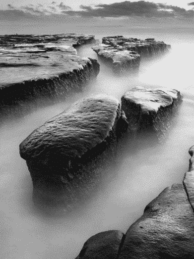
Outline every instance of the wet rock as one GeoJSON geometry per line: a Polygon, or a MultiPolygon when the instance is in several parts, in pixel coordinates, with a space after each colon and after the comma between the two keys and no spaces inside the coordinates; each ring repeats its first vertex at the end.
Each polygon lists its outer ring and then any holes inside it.
{"type": "Polygon", "coordinates": [[[140,55],[133,51],[123,50],[116,49],[116,48],[109,45],[103,44],[102,44],[98,46],[94,46],[93,49],[98,55],[99,57],[112,66],[114,72],[120,73],[128,70],[133,71],[131,70],[136,70],[139,68],[140,62],[140,55]]]}
{"type": "Polygon", "coordinates": [[[105,231],[107,232],[102,232],[93,236],[87,240],[87,241],[84,245],[79,255],[76,259],[117,259],[118,257],[119,250],[122,243],[122,240],[124,236],[122,232],[118,231],[105,231]]]}
{"type": "Polygon", "coordinates": [[[131,71],[138,70],[140,63],[140,57],[150,57],[157,56],[166,52],[169,50],[170,46],[164,43],[165,42],[155,41],[152,37],[145,40],[141,40],[136,38],[128,38],[121,36],[112,36],[110,37],[104,37],[102,40],[102,44],[93,47],[93,50],[97,53],[100,58],[110,64],[115,72],[131,71]]]}
{"type": "Polygon", "coordinates": [[[118,49],[120,48],[124,50],[127,50],[136,52],[142,56],[147,56],[149,57],[154,56],[159,54],[164,53],[169,50],[170,46],[161,41],[155,41],[155,39],[153,38],[149,38],[145,40],[143,40],[135,38],[129,38],[121,36],[113,36],[109,37],[105,37],[102,39],[102,43],[112,46],[118,49]]]}
{"type": "MultiPolygon", "coordinates": [[[[174,259],[172,258],[181,259],[194,259],[194,218],[193,195],[194,191],[193,176],[193,153],[194,149],[192,146],[189,152],[191,156],[189,170],[185,175],[183,184],[175,184],[167,188],[156,198],[149,204],[145,208],[143,216],[139,219],[131,226],[129,228],[127,232],[123,237],[122,242],[121,241],[117,259],[174,259]]],[[[109,254],[107,257],[98,257],[101,258],[109,258],[109,254]]],[[[102,234],[101,243],[104,239],[102,234]]],[[[105,245],[110,247],[110,244],[105,245]]]]}
{"type": "Polygon", "coordinates": [[[79,90],[91,79],[97,76],[99,72],[99,65],[96,60],[87,58],[82,58],[78,56],[75,47],[88,43],[94,40],[94,36],[88,36],[72,34],[64,34],[60,35],[44,35],[40,36],[34,35],[10,35],[0,36],[0,53],[1,57],[0,64],[0,71],[1,75],[0,82],[0,106],[8,106],[17,104],[24,100],[33,99],[38,96],[48,96],[46,97],[62,96],[71,91],[79,90]]]}
{"type": "Polygon", "coordinates": [[[127,232],[125,240],[118,258],[121,259],[144,259],[150,259],[148,258],[157,259],[172,259],[170,258],[189,259],[194,258],[194,214],[189,202],[184,188],[182,184],[176,184],[171,187],[166,189],[154,200],[147,206],[142,217],[135,223],[131,226],[127,232]]]}
{"type": "Polygon", "coordinates": [[[90,43],[95,41],[95,37],[92,35],[87,35],[71,33],[68,33],[64,34],[44,35],[37,35],[29,34],[25,35],[25,34],[4,35],[0,35],[0,46],[6,47],[10,47],[15,49],[19,47],[19,48],[34,47],[44,47],[44,44],[57,44],[67,46],[71,46],[76,47],[81,45],[90,43]]]}
{"type": "Polygon", "coordinates": [[[189,201],[193,209],[194,212],[194,163],[192,162],[194,162],[193,158],[194,160],[193,154],[194,156],[194,146],[192,146],[189,151],[189,153],[191,157],[190,159],[189,170],[185,175],[183,183],[187,193],[189,201]]]}
{"type": "Polygon", "coordinates": [[[165,89],[163,88],[159,89],[155,89],[140,87],[136,87],[126,92],[122,98],[122,111],[124,111],[127,118],[129,124],[128,129],[132,132],[138,132],[148,130],[154,131],[159,134],[164,134],[168,127],[169,126],[170,116],[174,110],[174,109],[181,100],[181,96],[179,91],[172,89],[165,89]]]}
{"type": "Polygon", "coordinates": [[[105,96],[99,96],[85,99],[75,104],[66,112],[62,113],[46,122],[44,125],[37,129],[20,144],[20,154],[22,158],[26,160],[32,179],[35,191],[34,193],[37,198],[42,197],[49,202],[53,200],[58,196],[59,200],[54,202],[64,203],[72,200],[74,203],[75,196],[80,196],[84,195],[83,190],[86,192],[91,190],[96,183],[94,179],[100,175],[102,170],[101,165],[110,159],[108,158],[114,157],[117,141],[117,129],[121,117],[120,104],[116,99],[105,96]],[[81,189],[82,185],[86,188],[81,189]]]}

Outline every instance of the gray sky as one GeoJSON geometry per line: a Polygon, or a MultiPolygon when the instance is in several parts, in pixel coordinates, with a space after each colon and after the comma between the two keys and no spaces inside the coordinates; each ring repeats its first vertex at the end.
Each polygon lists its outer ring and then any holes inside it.
{"type": "Polygon", "coordinates": [[[121,20],[130,19],[143,25],[148,22],[153,23],[153,19],[155,19],[154,23],[160,22],[169,23],[167,24],[179,23],[183,21],[192,25],[194,18],[194,2],[183,0],[157,0],[143,1],[131,0],[129,1],[115,0],[41,0],[0,0],[0,33],[2,34],[10,31],[17,32],[23,28],[27,30],[45,26],[51,26],[55,30],[59,24],[65,28],[70,25],[75,28],[81,25],[94,25],[106,24],[108,21],[115,25],[119,24],[121,20]]]}
{"type": "MultiPolygon", "coordinates": [[[[61,2],[65,5],[72,6],[70,7],[78,9],[80,5],[87,5],[104,4],[108,4],[116,2],[124,2],[121,0],[53,0],[57,3],[61,3],[61,2]]],[[[42,4],[45,6],[46,6],[52,3],[54,1],[44,0],[32,0],[34,1],[28,0],[0,0],[0,5],[1,9],[6,9],[8,4],[10,4],[18,7],[23,5],[23,6],[32,4],[33,3],[35,5],[42,4]]],[[[187,8],[188,6],[189,1],[185,0],[153,0],[149,2],[158,3],[164,3],[170,5],[178,6],[180,7],[187,8]]],[[[137,0],[131,0],[131,2],[137,2],[137,0]]],[[[150,1],[145,0],[148,2],[150,1]]]]}

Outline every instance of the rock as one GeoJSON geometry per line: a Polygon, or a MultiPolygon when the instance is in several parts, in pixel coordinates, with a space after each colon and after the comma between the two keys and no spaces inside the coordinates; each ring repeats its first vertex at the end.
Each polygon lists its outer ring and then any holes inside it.
{"type": "Polygon", "coordinates": [[[109,37],[105,37],[102,39],[102,43],[115,47],[116,49],[121,48],[124,50],[134,51],[141,55],[142,56],[147,56],[149,57],[154,56],[159,54],[164,53],[169,50],[170,46],[161,41],[155,41],[154,38],[149,38],[145,40],[143,40],[135,38],[129,38],[121,36],[111,36],[109,37]]]}
{"type": "Polygon", "coordinates": [[[79,57],[75,48],[76,47],[94,40],[94,36],[89,36],[70,34],[64,34],[60,35],[44,35],[40,36],[34,35],[10,35],[0,36],[0,53],[1,57],[0,64],[0,71],[1,75],[0,82],[0,107],[14,105],[26,100],[41,96],[53,97],[54,96],[60,96],[74,90],[79,90],[91,79],[99,74],[99,65],[97,61],[93,59],[79,57]]]}
{"type": "Polygon", "coordinates": [[[92,188],[96,183],[92,180],[101,173],[101,164],[109,160],[107,156],[113,157],[115,153],[115,148],[117,140],[117,131],[121,118],[120,104],[116,99],[105,96],[98,96],[85,99],[73,105],[70,110],[62,113],[46,122],[44,125],[37,129],[20,144],[20,154],[22,158],[26,160],[32,179],[36,196],[45,198],[49,202],[53,200],[57,195],[59,198],[59,204],[62,198],[62,203],[74,200],[78,192],[81,197],[84,191],[80,188],[83,184],[86,190],[92,188]]]}
{"type": "Polygon", "coordinates": [[[115,72],[132,71],[138,69],[140,64],[140,57],[152,57],[167,52],[171,47],[163,42],[157,41],[156,42],[153,38],[149,38],[145,40],[141,40],[136,38],[128,38],[121,36],[111,36],[109,37],[104,37],[102,40],[102,44],[93,47],[93,49],[103,61],[105,61],[110,64],[115,72]]]}
{"type": "Polygon", "coordinates": [[[138,221],[131,226],[127,232],[125,240],[120,253],[118,259],[169,259],[173,258],[182,259],[194,259],[194,214],[189,202],[188,201],[188,197],[182,184],[176,184],[171,187],[166,189],[154,200],[146,207],[144,214],[138,221]]]}
{"type": "Polygon", "coordinates": [[[188,196],[189,201],[193,209],[194,212],[194,159],[193,161],[194,157],[193,158],[194,150],[194,146],[192,146],[189,151],[190,156],[191,156],[189,168],[189,172],[186,173],[184,179],[183,184],[184,182],[184,186],[188,196]]]}
{"type": "Polygon", "coordinates": [[[93,236],[87,240],[87,241],[84,245],[79,255],[76,259],[117,259],[118,257],[119,250],[122,243],[122,240],[124,236],[122,232],[118,231],[105,231],[107,232],[102,232],[93,236]]]}
{"type": "Polygon", "coordinates": [[[133,51],[123,50],[119,50],[109,45],[103,44],[102,44],[98,46],[94,46],[93,49],[98,55],[100,58],[109,63],[112,67],[114,72],[120,73],[129,70],[135,70],[139,68],[140,62],[140,55],[133,51]]]}
{"type": "MultiPolygon", "coordinates": [[[[120,243],[119,253],[116,259],[171,259],[175,258],[180,259],[194,259],[194,213],[187,196],[183,184],[174,184],[171,188],[167,188],[155,199],[146,207],[143,216],[130,227],[120,243]]],[[[92,258],[97,258],[104,259],[111,258],[107,252],[104,257],[100,246],[97,246],[98,249],[91,249],[94,255],[90,257],[83,257],[83,259],[92,258]],[[99,257],[95,257],[95,255],[100,255],[99,257]]],[[[99,235],[102,243],[104,245],[102,249],[108,251],[109,247],[115,243],[106,243],[106,238],[104,238],[103,233],[98,234],[99,235]]],[[[88,242],[84,246],[86,252],[88,242]]],[[[81,256],[76,259],[82,258],[81,256]]]]}
{"type": "Polygon", "coordinates": [[[36,47],[43,46],[48,43],[51,44],[58,44],[64,46],[71,46],[76,47],[81,45],[90,43],[95,41],[95,37],[92,35],[87,35],[71,33],[68,33],[64,34],[44,35],[37,35],[29,34],[25,35],[25,34],[4,35],[0,35],[0,46],[13,48],[17,48],[36,47]]]}
{"type": "MultiPolygon", "coordinates": [[[[189,170],[185,175],[183,184],[175,184],[170,187],[165,189],[162,193],[149,204],[145,208],[143,216],[139,219],[131,226],[129,228],[127,232],[123,237],[119,249],[117,259],[174,259],[172,258],[181,259],[194,259],[194,206],[193,200],[194,194],[193,161],[194,147],[191,147],[189,151],[191,156],[189,170]]],[[[98,246],[99,248],[94,254],[94,256],[99,254],[101,255],[100,259],[111,258],[108,253],[104,258],[103,253],[99,252],[100,246],[98,246]]],[[[112,244],[104,242],[103,250],[109,251],[108,248],[112,244]]],[[[101,234],[97,234],[101,237],[101,243],[106,240],[101,234]]],[[[83,259],[89,258],[90,257],[83,257],[83,259]]],[[[81,256],[76,259],[82,258],[81,256]]],[[[95,258],[91,256],[90,258],[95,258]]]]}
{"type": "Polygon", "coordinates": [[[122,111],[124,111],[127,118],[129,124],[128,129],[132,132],[138,132],[147,130],[151,130],[159,134],[164,134],[167,129],[169,125],[169,120],[170,116],[181,99],[181,96],[179,91],[172,89],[155,89],[139,87],[135,87],[125,93],[121,100],[122,104],[122,111]]]}

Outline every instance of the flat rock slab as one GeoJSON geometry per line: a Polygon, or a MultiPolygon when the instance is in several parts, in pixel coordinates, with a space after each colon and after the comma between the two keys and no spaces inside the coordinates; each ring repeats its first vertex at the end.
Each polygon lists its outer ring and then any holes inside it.
{"type": "Polygon", "coordinates": [[[169,259],[173,258],[184,259],[194,259],[194,214],[189,202],[184,188],[182,184],[174,185],[170,188],[165,189],[161,194],[146,207],[144,214],[138,221],[131,226],[127,232],[125,240],[118,258],[121,259],[169,259]]]}
{"type": "Polygon", "coordinates": [[[71,196],[75,189],[84,182],[93,177],[101,169],[99,164],[106,160],[107,154],[114,155],[115,149],[114,147],[117,141],[117,130],[118,122],[121,116],[120,105],[116,99],[105,96],[98,96],[85,99],[75,104],[66,112],[62,113],[48,121],[44,125],[37,129],[20,144],[20,151],[21,157],[25,159],[32,177],[34,186],[39,192],[50,193],[55,196],[55,193],[65,193],[68,189],[71,196]]]}
{"type": "Polygon", "coordinates": [[[150,38],[143,40],[135,38],[129,38],[121,36],[111,36],[109,37],[105,37],[102,39],[102,43],[112,46],[118,49],[128,50],[130,51],[134,51],[141,55],[142,56],[147,56],[149,57],[163,53],[169,50],[170,47],[171,46],[166,44],[162,41],[155,41],[155,39],[154,38],[150,38]]]}
{"type": "Polygon", "coordinates": [[[0,45],[6,47],[10,46],[11,47],[19,47],[23,48],[24,47],[33,46],[38,44],[53,43],[65,43],[65,45],[69,45],[75,47],[94,41],[94,36],[92,35],[87,35],[71,33],[68,33],[64,34],[59,34],[49,35],[51,34],[45,35],[37,35],[29,34],[25,35],[25,34],[4,35],[0,35],[0,45]]]}
{"type": "Polygon", "coordinates": [[[174,109],[181,100],[181,96],[179,91],[172,89],[165,89],[163,88],[159,89],[155,89],[140,87],[135,87],[125,93],[121,100],[122,104],[122,111],[124,111],[128,121],[129,125],[129,130],[133,132],[138,132],[144,130],[153,130],[156,132],[160,132],[164,133],[168,127],[169,121],[168,119],[174,109]]]}
{"type": "Polygon", "coordinates": [[[72,34],[61,34],[59,35],[44,35],[40,36],[34,35],[10,35],[0,36],[0,71],[1,75],[0,80],[0,104],[10,104],[26,98],[43,93],[43,95],[49,94],[53,95],[58,93],[59,95],[71,89],[78,87],[83,83],[85,83],[91,78],[97,75],[99,71],[99,66],[96,60],[86,58],[82,58],[77,55],[76,47],[94,40],[94,36],[88,36],[72,34]],[[81,78],[77,80],[72,81],[72,77],[77,77],[77,76],[81,78]],[[84,78],[82,83],[81,81],[83,77],[84,78]]]}
{"type": "Polygon", "coordinates": [[[95,46],[94,45],[93,49],[98,55],[101,58],[105,61],[109,63],[112,67],[114,72],[120,73],[125,71],[130,70],[130,71],[138,69],[140,64],[140,55],[136,52],[127,50],[119,49],[116,48],[112,46],[104,44],[99,44],[101,45],[95,46]]]}
{"type": "Polygon", "coordinates": [[[111,231],[102,232],[93,236],[87,240],[87,241],[84,245],[79,255],[76,259],[117,259],[118,257],[119,250],[122,243],[122,240],[124,236],[123,232],[118,231],[115,230],[111,231]]]}
{"type": "Polygon", "coordinates": [[[93,50],[97,53],[99,57],[108,62],[113,68],[114,72],[132,71],[138,69],[140,64],[140,57],[152,57],[166,52],[170,49],[170,45],[168,45],[161,41],[155,41],[155,39],[149,38],[145,40],[134,38],[129,38],[121,36],[112,36],[108,37],[102,37],[102,44],[93,47],[93,50]]]}

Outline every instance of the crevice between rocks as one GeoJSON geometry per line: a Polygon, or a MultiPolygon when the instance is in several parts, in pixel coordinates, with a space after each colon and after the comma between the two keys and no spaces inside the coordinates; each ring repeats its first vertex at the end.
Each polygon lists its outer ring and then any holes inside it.
{"type": "Polygon", "coordinates": [[[189,150],[190,159],[189,160],[189,165],[188,172],[185,173],[183,181],[183,185],[188,199],[188,201],[190,204],[193,211],[194,213],[194,208],[193,203],[190,197],[189,191],[187,186],[187,182],[185,181],[187,181],[186,177],[187,179],[187,174],[192,173],[192,171],[194,175],[194,167],[193,169],[194,163],[194,154],[193,145],[189,150]]]}
{"type": "Polygon", "coordinates": [[[118,253],[116,259],[119,259],[121,250],[123,246],[126,236],[126,234],[123,234],[123,237],[122,237],[118,251],[118,253]]]}
{"type": "MultiPolygon", "coordinates": [[[[188,201],[194,213],[194,208],[190,198],[189,193],[187,189],[187,187],[184,181],[183,179],[183,186],[187,196],[188,201]]],[[[185,176],[186,178],[186,173],[185,176]]],[[[184,177],[184,179],[185,179],[185,178],[184,177]]]]}

